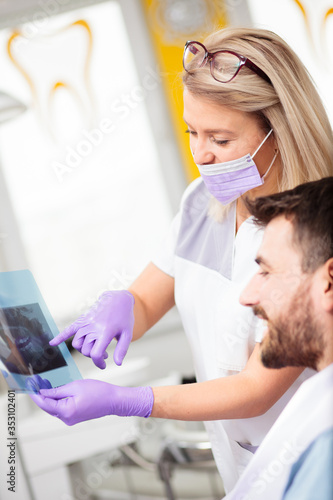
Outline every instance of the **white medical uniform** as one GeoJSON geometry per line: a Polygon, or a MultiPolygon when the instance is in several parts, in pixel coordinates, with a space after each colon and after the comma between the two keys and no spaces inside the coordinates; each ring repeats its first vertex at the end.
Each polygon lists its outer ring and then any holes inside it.
{"type": "MultiPolygon", "coordinates": [[[[333,428],[333,363],[304,383],[289,403],[271,429],[232,492],[228,494],[225,500],[281,500],[289,477],[292,466],[306,449],[327,430],[333,428]]],[[[322,498],[319,493],[321,485],[318,485],[318,490],[316,498],[322,498]]],[[[327,464],[322,464],[323,468],[327,468],[327,464]]],[[[301,500],[302,496],[297,496],[297,500],[301,500]]]]}
{"type": "MultiPolygon", "coordinates": [[[[235,237],[236,209],[236,201],[232,205],[225,219],[221,224],[208,215],[208,210],[211,196],[200,178],[192,182],[186,190],[182,199],[180,211],[176,216],[166,239],[162,244],[153,262],[159,268],[167,274],[175,278],[175,299],[192,351],[197,381],[201,382],[239,373],[243,370],[257,342],[261,342],[263,325],[261,321],[253,315],[251,308],[240,305],[239,300],[240,293],[257,270],[257,265],[254,260],[264,232],[255,225],[252,218],[247,219],[240,227],[235,237]]],[[[204,423],[210,437],[215,460],[223,480],[226,492],[231,490],[266,434],[286,404],[309,373],[302,375],[276,404],[262,416],[246,419],[210,421],[204,423]]],[[[223,394],[215,394],[220,400],[223,407],[223,394]]]]}

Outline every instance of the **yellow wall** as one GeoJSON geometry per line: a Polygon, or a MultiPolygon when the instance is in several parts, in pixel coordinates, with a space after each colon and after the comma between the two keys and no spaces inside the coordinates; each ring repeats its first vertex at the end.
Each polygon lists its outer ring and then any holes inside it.
{"type": "Polygon", "coordinates": [[[192,39],[203,40],[207,34],[226,25],[226,15],[224,7],[224,0],[183,0],[182,4],[173,0],[140,0],[144,10],[149,31],[161,73],[167,101],[171,116],[187,179],[189,182],[200,175],[194,163],[189,149],[188,136],[185,132],[186,126],[182,118],[183,112],[182,85],[180,75],[182,71],[182,63],[183,49],[186,41],[192,39]]]}

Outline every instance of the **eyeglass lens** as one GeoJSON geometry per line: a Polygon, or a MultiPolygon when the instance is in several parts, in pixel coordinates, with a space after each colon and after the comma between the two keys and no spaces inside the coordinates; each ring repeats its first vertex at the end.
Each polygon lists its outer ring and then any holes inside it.
{"type": "Polygon", "coordinates": [[[201,66],[204,60],[206,52],[204,48],[199,44],[191,42],[193,43],[188,44],[185,50],[183,62],[184,62],[184,69],[187,71],[197,68],[201,66]]]}
{"type": "MultiPolygon", "coordinates": [[[[227,52],[218,52],[213,55],[211,68],[214,78],[219,81],[225,83],[231,80],[236,73],[240,65],[240,59],[234,54],[227,52]]],[[[201,66],[204,60],[206,53],[205,48],[195,42],[188,45],[184,53],[184,67],[186,71],[190,71],[201,66]]]]}
{"type": "Polygon", "coordinates": [[[240,65],[240,59],[233,54],[226,52],[224,53],[217,53],[213,58],[212,69],[214,78],[221,82],[227,82],[231,80],[234,76],[238,70],[240,65]]]}

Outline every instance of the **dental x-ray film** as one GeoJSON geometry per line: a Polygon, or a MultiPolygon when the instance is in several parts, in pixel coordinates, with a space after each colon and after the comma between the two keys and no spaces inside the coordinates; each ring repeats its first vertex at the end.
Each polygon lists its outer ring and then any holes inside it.
{"type": "Polygon", "coordinates": [[[50,346],[49,341],[59,333],[55,323],[47,307],[31,272],[27,270],[0,273],[0,369],[10,389],[20,392],[37,392],[41,388],[57,387],[82,377],[64,341],[58,346],[50,346]]]}

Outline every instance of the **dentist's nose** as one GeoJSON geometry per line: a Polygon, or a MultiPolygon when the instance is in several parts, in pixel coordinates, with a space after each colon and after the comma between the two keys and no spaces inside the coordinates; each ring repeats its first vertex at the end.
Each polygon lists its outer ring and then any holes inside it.
{"type": "Polygon", "coordinates": [[[211,151],[206,142],[205,142],[198,139],[190,145],[191,149],[191,150],[194,161],[197,165],[211,164],[214,163],[215,157],[214,153],[211,151]]]}

